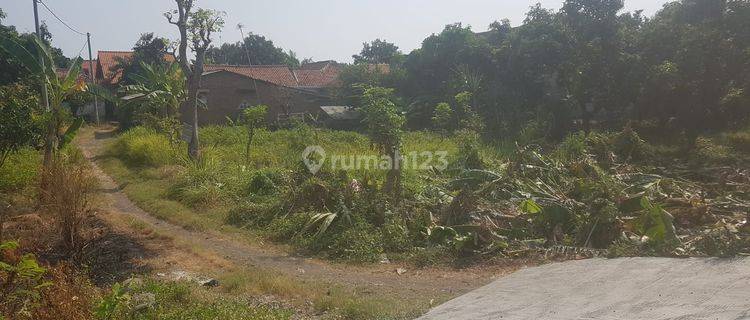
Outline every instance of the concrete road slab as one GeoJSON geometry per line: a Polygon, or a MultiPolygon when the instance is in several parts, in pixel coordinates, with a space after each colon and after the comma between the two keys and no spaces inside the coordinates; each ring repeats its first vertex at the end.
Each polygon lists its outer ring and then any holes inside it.
{"type": "Polygon", "coordinates": [[[624,258],[620,259],[595,259],[565,262],[522,270],[435,308],[420,319],[441,320],[484,319],[705,319],[750,319],[750,258],[726,259],[710,259],[624,258]]]}

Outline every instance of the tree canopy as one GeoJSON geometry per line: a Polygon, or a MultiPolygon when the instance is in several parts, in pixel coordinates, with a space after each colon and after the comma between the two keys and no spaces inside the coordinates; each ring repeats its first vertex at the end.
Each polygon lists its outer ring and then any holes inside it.
{"type": "Polygon", "coordinates": [[[290,50],[286,51],[276,46],[274,42],[261,35],[251,33],[241,41],[234,43],[225,43],[218,47],[213,47],[208,50],[207,57],[210,62],[218,64],[239,65],[288,65],[294,67],[299,66],[300,62],[294,52],[290,50]]]}
{"type": "MultiPolygon", "coordinates": [[[[25,70],[21,63],[15,59],[8,53],[0,51],[0,80],[0,85],[7,85],[27,78],[28,73],[22,72],[25,70]]],[[[0,38],[5,38],[23,45],[29,52],[35,53],[35,47],[33,43],[35,35],[32,33],[19,33],[14,26],[5,25],[3,21],[7,16],[0,7],[0,38]]],[[[51,46],[52,36],[45,23],[41,23],[40,30],[42,40],[51,54],[55,65],[63,68],[69,66],[70,60],[63,55],[62,50],[51,46]]]]}
{"type": "MultiPolygon", "coordinates": [[[[458,93],[465,92],[472,94],[471,106],[482,118],[490,135],[510,135],[518,132],[531,121],[542,125],[550,136],[560,138],[574,129],[575,119],[594,120],[601,125],[621,128],[629,120],[654,121],[655,127],[670,128],[692,137],[701,132],[745,124],[750,116],[750,75],[750,0],[685,0],[669,3],[651,18],[644,17],[641,11],[623,12],[623,0],[565,0],[559,10],[546,9],[538,5],[531,7],[522,24],[513,27],[507,19],[492,23],[489,31],[479,33],[459,23],[446,26],[442,32],[430,36],[401,63],[391,66],[391,72],[403,71],[405,76],[392,86],[381,83],[373,84],[394,87],[397,95],[407,102],[410,126],[420,128],[430,127],[434,106],[441,102],[453,102],[458,93]]],[[[354,58],[358,61],[381,62],[372,51],[377,47],[374,42],[354,58]]]]}
{"type": "Polygon", "coordinates": [[[396,45],[380,39],[377,39],[369,43],[363,43],[363,48],[359,55],[353,55],[354,63],[357,64],[390,64],[399,62],[403,55],[396,45]]]}

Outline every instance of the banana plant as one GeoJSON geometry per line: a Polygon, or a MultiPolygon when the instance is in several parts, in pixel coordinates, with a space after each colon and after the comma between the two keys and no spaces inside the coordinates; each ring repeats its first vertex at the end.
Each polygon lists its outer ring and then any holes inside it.
{"type": "Polygon", "coordinates": [[[7,37],[0,37],[0,49],[6,52],[19,62],[24,68],[41,81],[48,91],[48,99],[50,108],[47,112],[47,131],[45,137],[45,150],[44,165],[48,166],[54,153],[70,141],[82,124],[82,120],[77,119],[71,124],[66,123],[62,106],[69,97],[78,92],[85,91],[87,87],[80,75],[82,59],[79,57],[73,61],[72,65],[64,77],[58,76],[52,56],[45,45],[36,36],[32,41],[34,49],[38,55],[33,54],[22,45],[7,37]]]}
{"type": "Polygon", "coordinates": [[[123,95],[133,97],[124,104],[130,104],[137,103],[155,109],[164,108],[156,112],[162,112],[164,117],[171,117],[175,116],[179,109],[180,105],[187,100],[187,92],[185,78],[181,70],[177,64],[171,64],[166,66],[152,65],[141,63],[142,74],[131,74],[130,77],[136,84],[125,86],[120,91],[123,95]]]}

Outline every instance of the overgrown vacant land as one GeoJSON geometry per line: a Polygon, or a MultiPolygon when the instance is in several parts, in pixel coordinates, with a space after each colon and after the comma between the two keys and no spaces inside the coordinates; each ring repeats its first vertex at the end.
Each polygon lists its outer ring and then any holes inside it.
{"type": "Polygon", "coordinates": [[[635,131],[571,135],[559,144],[546,143],[541,140],[489,145],[462,133],[446,137],[421,131],[405,134],[403,153],[447,150],[449,165],[445,170],[405,170],[403,178],[404,186],[398,202],[379,191],[385,180],[385,170],[332,170],[327,166],[314,175],[303,165],[302,154],[307,145],[321,145],[329,155],[378,154],[367,137],[353,132],[340,132],[301,126],[292,129],[258,132],[249,157],[245,157],[246,131],[241,127],[211,127],[200,130],[206,146],[202,162],[193,163],[182,158],[183,145],[172,145],[165,136],[145,128],[130,129],[109,146],[104,168],[129,185],[124,189],[135,201],[159,216],[191,228],[238,227],[280,242],[290,243],[303,252],[346,261],[406,260],[421,265],[503,257],[515,257],[563,251],[585,255],[604,254],[611,256],[659,255],[668,256],[729,256],[750,252],[744,224],[748,202],[748,155],[743,149],[750,137],[748,130],[700,138],[696,147],[687,153],[678,145],[654,145],[643,141],[635,131]]]}
{"type": "MultiPolygon", "coordinates": [[[[367,42],[351,63],[303,60],[253,32],[238,43],[216,44],[228,13],[244,14],[234,8],[199,9],[210,1],[175,0],[171,12],[142,12],[143,19],[154,15],[180,34],[178,42],[145,32],[129,52],[102,51],[96,61],[65,58],[44,24],[34,36],[4,24],[6,13],[0,10],[0,319],[392,319],[413,318],[440,303],[523,266],[568,259],[639,256],[688,257],[734,257],[750,253],[750,0],[682,0],[670,2],[649,18],[642,11],[626,12],[623,0],[564,0],[557,10],[534,5],[516,26],[507,19],[495,22],[484,32],[459,23],[448,24],[407,54],[383,39],[367,42]]],[[[119,31],[141,33],[137,24],[118,23],[119,31]]],[[[44,2],[34,1],[62,21],[44,2]]],[[[283,19],[270,19],[290,30],[283,19]]]]}

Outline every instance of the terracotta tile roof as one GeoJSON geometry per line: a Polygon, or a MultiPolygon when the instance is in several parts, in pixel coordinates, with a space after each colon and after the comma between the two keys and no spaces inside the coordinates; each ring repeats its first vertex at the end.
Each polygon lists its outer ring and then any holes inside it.
{"type": "MultiPolygon", "coordinates": [[[[97,76],[103,84],[116,85],[122,78],[122,70],[116,68],[120,61],[127,61],[132,59],[134,53],[131,51],[99,51],[98,53],[97,76]]],[[[165,61],[174,62],[175,60],[174,56],[165,53],[165,61]]]]}
{"type": "Polygon", "coordinates": [[[340,65],[330,62],[319,62],[321,63],[308,64],[304,65],[299,69],[293,70],[284,65],[241,66],[221,65],[206,65],[204,69],[207,72],[222,70],[246,76],[255,79],[283,86],[295,88],[321,88],[333,86],[338,78],[340,71],[340,65]]]}
{"type": "Polygon", "coordinates": [[[297,87],[297,81],[292,72],[287,66],[283,65],[246,66],[218,65],[206,65],[203,71],[208,72],[222,70],[238,74],[258,80],[264,81],[283,86],[292,87],[297,87]]]}
{"type": "Polygon", "coordinates": [[[91,61],[93,64],[93,68],[94,72],[93,73],[95,77],[97,73],[97,67],[98,65],[97,60],[83,60],[81,69],[81,73],[88,83],[89,81],[90,83],[90,75],[89,71],[91,64],[90,65],[91,61]]]}
{"type": "Polygon", "coordinates": [[[301,66],[300,69],[305,70],[321,70],[327,66],[331,64],[337,64],[337,62],[332,60],[325,60],[327,61],[322,61],[306,63],[301,66]]]}
{"type": "Polygon", "coordinates": [[[113,85],[119,83],[122,77],[122,70],[118,70],[116,67],[121,60],[131,60],[134,52],[122,51],[99,51],[98,54],[97,76],[103,84],[111,84],[113,85]]]}

